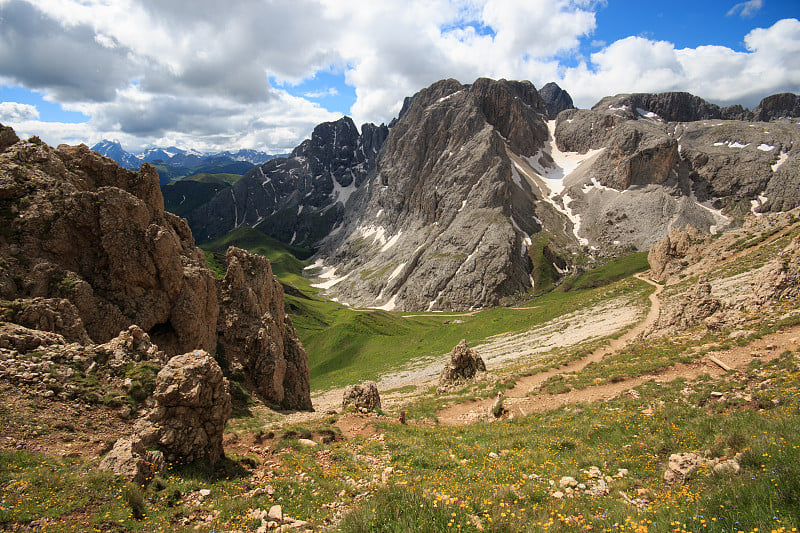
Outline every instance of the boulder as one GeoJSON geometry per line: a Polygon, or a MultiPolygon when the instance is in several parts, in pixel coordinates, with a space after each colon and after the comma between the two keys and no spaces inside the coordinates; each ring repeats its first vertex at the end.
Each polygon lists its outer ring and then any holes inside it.
{"type": "Polygon", "coordinates": [[[439,387],[446,387],[463,380],[468,380],[474,378],[478,372],[486,372],[486,367],[484,361],[476,351],[468,347],[465,339],[462,339],[456,347],[451,351],[449,360],[440,374],[439,383],[439,387]]]}
{"type": "Polygon", "coordinates": [[[182,460],[190,462],[206,457],[213,464],[223,455],[222,439],[225,425],[231,413],[231,400],[227,383],[218,364],[207,352],[196,350],[191,352],[171,358],[156,376],[155,405],[146,420],[152,428],[148,430],[147,425],[139,425],[138,430],[146,444],[152,441],[165,453],[168,460],[182,460]]]}
{"type": "Polygon", "coordinates": [[[342,407],[343,409],[351,405],[358,409],[364,409],[371,411],[381,408],[381,403],[377,385],[374,381],[366,381],[362,384],[350,385],[346,387],[343,396],[342,407]]]}
{"type": "Polygon", "coordinates": [[[159,451],[147,450],[140,439],[136,436],[118,439],[111,451],[103,459],[97,468],[102,471],[109,471],[128,478],[135,483],[140,485],[148,483],[154,477],[161,474],[165,468],[164,455],[159,451]]]}

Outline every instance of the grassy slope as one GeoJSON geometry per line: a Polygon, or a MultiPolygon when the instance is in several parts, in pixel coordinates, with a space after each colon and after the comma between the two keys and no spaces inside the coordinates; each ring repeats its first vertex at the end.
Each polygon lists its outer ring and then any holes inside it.
{"type": "MultiPolygon", "coordinates": [[[[254,478],[230,451],[215,469],[171,464],[160,480],[143,489],[106,474],[98,474],[92,463],[66,457],[48,457],[22,450],[0,450],[0,528],[13,530],[39,517],[48,517],[47,531],[73,531],[76,527],[110,531],[254,530],[260,523],[247,517],[250,509],[267,509],[279,502],[285,514],[307,521],[314,530],[325,529],[337,512],[353,510],[337,528],[344,532],[471,531],[516,532],[552,531],[669,532],[798,531],[800,519],[800,355],[796,348],[769,362],[755,359],[748,370],[713,378],[705,375],[692,382],[648,383],[636,388],[639,394],[591,404],[577,404],[512,420],[450,428],[372,420],[384,432],[380,440],[356,438],[307,448],[291,438],[276,438],[262,454],[248,444],[259,421],[248,425],[231,421],[229,432],[240,426],[247,456],[269,475],[254,478]],[[714,457],[743,453],[739,475],[700,469],[682,483],[667,485],[662,478],[670,454],[706,450],[714,457]],[[597,465],[605,475],[614,476],[620,468],[629,472],[610,480],[608,495],[554,498],[562,475],[589,483],[585,470],[597,465]],[[184,494],[207,487],[212,495],[198,506],[184,501],[184,494]],[[388,465],[395,469],[387,484],[367,484],[388,465]],[[268,477],[275,494],[246,495],[268,477]],[[132,510],[139,509],[145,517],[135,520],[132,510]],[[348,480],[366,480],[359,487],[348,480]],[[753,395],[749,402],[736,394],[753,395]],[[200,526],[197,518],[212,517],[200,526]]],[[[391,313],[349,311],[329,302],[306,300],[305,329],[319,331],[337,329],[402,339],[446,318],[436,316],[405,319],[391,313]],[[406,319],[413,324],[402,331],[393,328],[406,319]]],[[[524,321],[544,318],[502,309],[463,318],[471,331],[524,327],[524,321]]],[[[609,289],[549,295],[535,301],[539,313],[559,313],[609,289]]],[[[631,360],[622,354],[604,361],[586,382],[643,371],[630,368],[631,360]]],[[[689,349],[667,344],[648,346],[647,359],[672,357],[689,349]]],[[[708,346],[708,335],[694,338],[696,346],[708,346]]],[[[314,423],[323,427],[336,421],[334,415],[314,423]]],[[[301,425],[283,427],[302,434],[301,425]]],[[[0,411],[0,422],[11,414],[0,411]]],[[[422,339],[434,346],[436,339],[422,339]]]]}
{"type": "Polygon", "coordinates": [[[646,284],[635,280],[618,284],[613,287],[571,292],[566,294],[552,293],[535,300],[535,307],[528,309],[493,308],[472,315],[442,316],[433,313],[403,318],[396,314],[377,310],[359,311],[340,308],[320,319],[320,323],[315,325],[295,320],[303,343],[309,355],[312,389],[320,390],[378,377],[382,374],[411,361],[422,358],[439,357],[448,352],[462,339],[473,345],[493,335],[506,332],[524,330],[603,299],[646,289],[646,284]],[[463,323],[453,323],[457,319],[463,323]]]}
{"type": "Polygon", "coordinates": [[[306,258],[311,255],[311,251],[306,249],[284,244],[252,228],[245,227],[237,229],[226,235],[200,246],[204,251],[224,254],[229,246],[234,246],[246,249],[254,253],[267,257],[271,261],[273,273],[280,279],[282,283],[294,286],[301,290],[308,287],[308,282],[302,276],[302,270],[306,263],[297,257],[306,258]]]}
{"type": "MultiPolygon", "coordinates": [[[[231,244],[268,257],[272,263],[273,271],[286,288],[285,304],[309,357],[311,385],[314,391],[338,387],[370,379],[378,379],[380,375],[414,360],[440,356],[448,352],[463,338],[472,345],[495,334],[523,330],[576,310],[589,303],[629,292],[646,290],[646,284],[636,281],[619,284],[608,290],[600,288],[622,277],[621,272],[641,271],[642,253],[622,258],[581,276],[568,294],[550,293],[530,301],[531,309],[515,310],[500,308],[486,310],[472,315],[463,314],[453,317],[432,313],[409,317],[378,310],[355,310],[317,296],[317,290],[301,275],[306,262],[298,260],[295,255],[307,258],[309,251],[285,245],[251,228],[241,228],[221,238],[201,246],[206,252],[223,253],[231,244]],[[462,322],[455,325],[456,318],[462,322]]],[[[209,263],[221,273],[219,261],[209,256],[209,263]]]]}

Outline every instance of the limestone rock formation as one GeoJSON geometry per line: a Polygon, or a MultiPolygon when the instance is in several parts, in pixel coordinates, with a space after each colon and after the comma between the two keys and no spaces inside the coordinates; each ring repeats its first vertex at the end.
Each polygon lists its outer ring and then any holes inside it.
{"type": "Polygon", "coordinates": [[[114,373],[119,375],[130,362],[149,361],[161,364],[166,363],[166,356],[158,347],[152,343],[149,335],[136,325],[132,325],[110,341],[90,349],[94,356],[94,360],[99,360],[114,373]]]}
{"type": "Polygon", "coordinates": [[[153,426],[147,430],[138,427],[139,435],[145,443],[155,442],[170,461],[180,459],[189,462],[205,457],[213,463],[223,455],[222,438],[225,425],[231,413],[231,399],[228,390],[228,383],[215,359],[201,349],[171,358],[156,376],[155,406],[146,420],[153,426]]]}
{"type": "MultiPolygon", "coordinates": [[[[480,79],[468,87],[454,80],[441,80],[407,100],[399,120],[393,125],[381,152],[376,176],[352,197],[343,227],[324,243],[321,254],[326,266],[335,268],[336,275],[323,284],[336,296],[349,303],[395,309],[460,309],[496,305],[501,298],[529,288],[531,267],[525,242],[526,235],[540,230],[531,188],[518,177],[509,153],[525,157],[537,154],[548,138],[547,126],[542,117],[546,107],[531,83],[480,79]]],[[[549,208],[542,208],[541,220],[551,215],[549,208]]]]}
{"type": "Polygon", "coordinates": [[[571,96],[554,82],[549,82],[542,87],[538,92],[545,104],[547,111],[547,116],[548,120],[554,120],[561,111],[574,108],[573,102],[571,96]]]}
{"type": "Polygon", "coordinates": [[[752,113],[739,106],[734,106],[722,108],[703,99],[686,92],[666,92],[657,94],[647,93],[621,94],[604,98],[592,107],[592,110],[605,110],[611,108],[623,108],[633,116],[653,113],[665,121],[670,122],[690,122],[708,119],[752,120],[752,113]]]}
{"type": "Polygon", "coordinates": [[[69,300],[61,298],[40,298],[14,300],[12,306],[13,320],[17,323],[35,330],[48,331],[62,335],[66,341],[87,344],[91,342],[87,334],[77,310],[69,300]]]}
{"type": "Polygon", "coordinates": [[[232,370],[242,372],[248,385],[266,400],[285,409],[311,409],[308,359],[290,319],[284,312],[284,298],[282,286],[273,275],[269,261],[265,258],[231,246],[226,253],[227,270],[224,278],[218,282],[221,302],[218,326],[220,348],[232,370]]]}
{"type": "Polygon", "coordinates": [[[103,459],[98,466],[99,471],[110,471],[117,475],[124,476],[139,485],[144,485],[163,472],[166,467],[163,452],[155,450],[147,450],[141,440],[135,437],[126,437],[116,441],[113,448],[103,459]]]}
{"type": "Polygon", "coordinates": [[[206,265],[203,252],[196,247],[186,221],[165,212],[155,169],[144,163],[139,172],[129,171],[83,146],[50,148],[36,138],[19,142],[11,129],[0,129],[0,139],[6,144],[0,154],[0,299],[4,303],[0,323],[0,350],[7,350],[11,360],[41,345],[51,346],[56,361],[80,348],[80,360],[118,378],[130,363],[145,361],[161,365],[171,356],[199,349],[215,354],[218,345],[228,352],[232,368],[247,370],[251,388],[275,404],[294,409],[310,409],[307,357],[284,310],[282,289],[272,275],[268,261],[238,251],[229,256],[231,271],[218,292],[216,279],[206,265]],[[220,319],[220,304],[229,316],[220,319]]]}
{"type": "Polygon", "coordinates": [[[464,380],[468,380],[474,378],[478,372],[486,372],[486,367],[484,361],[478,353],[467,345],[466,340],[462,340],[450,353],[450,358],[440,374],[439,383],[439,387],[445,387],[464,380]]]}
{"type": "Polygon", "coordinates": [[[710,283],[706,279],[702,278],[679,298],[673,300],[663,308],[656,325],[656,329],[662,329],[673,327],[684,329],[694,325],[713,315],[722,305],[719,299],[713,297],[710,283]]]}
{"type": "Polygon", "coordinates": [[[330,233],[341,221],[345,206],[353,192],[361,187],[374,167],[377,155],[388,133],[388,127],[363,124],[360,133],[350,117],[344,117],[338,121],[322,123],[314,129],[311,139],[304,141],[286,158],[275,158],[250,171],[231,187],[220,191],[209,201],[187,215],[189,223],[199,242],[211,240],[243,225],[256,227],[265,233],[284,242],[311,248],[330,233]]]}
{"type": "Polygon", "coordinates": [[[754,300],[758,305],[781,300],[800,297],[800,237],[795,237],[779,256],[765,266],[752,281],[751,285],[754,295],[754,300]]]}
{"type": "Polygon", "coordinates": [[[342,408],[344,409],[351,405],[357,409],[361,409],[367,411],[372,411],[381,407],[381,402],[377,385],[374,381],[366,381],[362,384],[350,385],[345,388],[343,395],[342,408]]]}
{"type": "Polygon", "coordinates": [[[710,236],[688,225],[685,229],[671,228],[667,236],[652,247],[648,253],[648,261],[650,265],[653,279],[664,281],[671,275],[679,271],[682,267],[682,261],[687,264],[697,262],[702,248],[693,245],[706,241],[710,236]]]}
{"type": "MultiPolygon", "coordinates": [[[[0,154],[0,193],[2,236],[0,240],[0,257],[6,266],[0,272],[0,297],[11,300],[36,298],[68,300],[76,311],[86,332],[93,342],[106,342],[128,326],[136,324],[149,333],[163,350],[173,354],[196,348],[214,350],[217,306],[213,276],[205,266],[203,255],[195,246],[185,221],[165,212],[155,169],[144,164],[139,172],[131,172],[89,150],[84,146],[51,148],[35,139],[15,143],[0,154]]],[[[59,304],[53,312],[72,322],[67,304],[59,304]]],[[[54,313],[52,326],[59,327],[54,313]]]]}
{"type": "Polygon", "coordinates": [[[789,93],[778,93],[780,94],[771,95],[763,99],[756,108],[753,113],[753,119],[757,121],[761,121],[765,122],[783,118],[800,116],[800,95],[789,93]]]}

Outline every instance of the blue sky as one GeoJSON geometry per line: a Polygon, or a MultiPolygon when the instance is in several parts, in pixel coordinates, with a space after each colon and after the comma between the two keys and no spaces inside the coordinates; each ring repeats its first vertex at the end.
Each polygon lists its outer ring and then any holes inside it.
{"type": "Polygon", "coordinates": [[[796,0],[703,1],[557,0],[285,0],[241,0],[231,3],[203,0],[0,0],[0,122],[13,126],[21,135],[38,135],[51,144],[117,139],[131,152],[155,145],[173,145],[205,151],[251,148],[282,154],[308,137],[315,124],[349,114],[358,122],[388,122],[397,114],[403,99],[438,79],[453,77],[467,84],[479,76],[529,80],[538,86],[553,80],[569,92],[579,107],[588,107],[607,94],[685,90],[722,105],[739,103],[752,108],[766,95],[784,91],[800,92],[800,3],[796,0]]]}

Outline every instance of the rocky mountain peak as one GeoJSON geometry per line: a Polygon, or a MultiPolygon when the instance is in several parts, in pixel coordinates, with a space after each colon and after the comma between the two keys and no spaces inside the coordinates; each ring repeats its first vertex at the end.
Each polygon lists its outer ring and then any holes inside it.
{"type": "Polygon", "coordinates": [[[538,92],[544,102],[547,109],[547,114],[548,120],[554,120],[561,111],[569,109],[574,109],[573,101],[570,95],[563,89],[554,82],[549,82],[542,87],[538,92]]]}
{"type": "Polygon", "coordinates": [[[753,112],[755,120],[764,122],[782,118],[793,117],[800,117],[800,95],[792,93],[780,93],[766,97],[762,100],[753,112]]]}
{"type": "Polygon", "coordinates": [[[739,106],[721,107],[687,92],[665,92],[656,94],[647,93],[620,94],[610,97],[605,97],[592,107],[593,111],[603,112],[610,109],[624,112],[628,118],[648,117],[650,112],[666,122],[690,122],[708,119],[750,120],[753,114],[739,106]]]}

